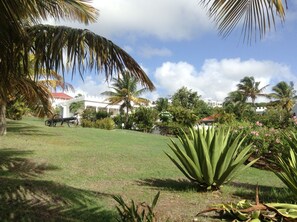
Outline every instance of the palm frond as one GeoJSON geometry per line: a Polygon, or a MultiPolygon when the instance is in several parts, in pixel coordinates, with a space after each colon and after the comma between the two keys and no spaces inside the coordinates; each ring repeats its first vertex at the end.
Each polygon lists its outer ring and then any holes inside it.
{"type": "Polygon", "coordinates": [[[66,68],[64,62],[66,60],[68,64],[72,66],[73,74],[77,68],[81,76],[86,69],[95,70],[98,72],[104,72],[108,80],[116,74],[129,70],[132,76],[139,80],[142,84],[151,90],[155,87],[146,74],[133,58],[129,54],[109,40],[90,31],[81,29],[77,29],[61,26],[39,25],[38,25],[27,28],[28,35],[32,37],[27,47],[32,48],[36,58],[36,63],[35,68],[36,72],[42,68],[47,70],[52,69],[57,70],[61,69],[64,74],[66,68]]]}
{"type": "Polygon", "coordinates": [[[242,31],[244,35],[244,40],[251,41],[254,35],[256,39],[258,35],[262,39],[266,33],[272,28],[270,27],[275,27],[275,16],[277,15],[283,23],[285,17],[285,13],[284,4],[288,4],[286,0],[219,0],[199,0],[205,6],[209,6],[209,14],[214,20],[218,25],[219,33],[224,37],[228,36],[234,29],[239,23],[243,22],[243,26],[242,31]]]}

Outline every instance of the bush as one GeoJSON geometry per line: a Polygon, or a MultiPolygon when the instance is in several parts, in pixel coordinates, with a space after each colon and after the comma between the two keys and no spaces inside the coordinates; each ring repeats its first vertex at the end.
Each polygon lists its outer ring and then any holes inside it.
{"type": "Polygon", "coordinates": [[[96,116],[95,114],[96,118],[96,120],[98,120],[106,118],[111,116],[111,114],[104,110],[98,110],[100,111],[96,112],[96,116]]]}
{"type": "Polygon", "coordinates": [[[232,137],[230,131],[223,128],[211,127],[207,129],[204,128],[195,130],[190,127],[190,137],[184,131],[178,138],[181,145],[179,145],[171,139],[171,145],[168,145],[178,159],[176,159],[167,153],[166,154],[177,167],[189,180],[198,185],[198,188],[215,190],[219,189],[221,185],[233,179],[235,175],[252,165],[257,159],[253,160],[249,164],[245,165],[244,164],[250,156],[251,145],[243,146],[242,143],[244,139],[240,133],[236,138],[232,137]]]}
{"type": "Polygon", "coordinates": [[[297,195],[297,139],[296,134],[292,133],[285,135],[285,139],[287,142],[289,149],[289,157],[284,156],[280,155],[278,156],[276,161],[275,162],[277,166],[282,170],[280,171],[274,171],[274,172],[287,186],[291,191],[297,195]]]}
{"type": "Polygon", "coordinates": [[[94,127],[94,122],[90,121],[92,120],[85,119],[81,119],[81,123],[80,123],[82,127],[85,127],[89,128],[94,127]]]}
{"type": "Polygon", "coordinates": [[[115,128],[115,124],[113,120],[114,119],[107,117],[109,118],[106,118],[98,120],[94,123],[94,127],[97,128],[109,130],[111,130],[115,128]]]}
{"type": "MultiPolygon", "coordinates": [[[[234,122],[232,125],[228,124],[227,127],[231,127],[234,136],[241,134],[246,137],[245,141],[245,145],[252,144],[252,149],[254,153],[257,157],[262,157],[260,156],[272,158],[279,154],[288,155],[288,150],[286,144],[286,140],[284,140],[284,136],[283,132],[284,130],[280,129],[270,128],[258,121],[254,123],[244,122],[234,122]]],[[[291,131],[293,128],[289,128],[285,131],[291,131]]]]}
{"type": "Polygon", "coordinates": [[[144,107],[140,107],[138,108],[137,108],[132,116],[133,122],[136,129],[139,130],[146,132],[151,132],[155,122],[156,122],[157,118],[158,115],[156,110],[151,108],[144,107]]]}

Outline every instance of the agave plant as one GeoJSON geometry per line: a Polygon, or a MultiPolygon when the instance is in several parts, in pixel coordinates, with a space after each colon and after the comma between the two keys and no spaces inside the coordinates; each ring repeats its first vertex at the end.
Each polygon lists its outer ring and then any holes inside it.
{"type": "Polygon", "coordinates": [[[278,171],[274,170],[274,172],[287,186],[293,193],[297,194],[297,139],[296,134],[292,133],[290,134],[286,134],[284,138],[289,146],[290,150],[289,157],[285,156],[278,156],[276,162],[275,160],[275,164],[282,170],[278,171]]]}
{"type": "Polygon", "coordinates": [[[211,127],[207,129],[205,128],[195,130],[192,128],[189,129],[190,135],[188,136],[185,132],[181,130],[181,134],[178,138],[181,146],[171,139],[171,144],[168,145],[174,153],[177,159],[174,158],[169,154],[165,152],[166,154],[184,175],[191,181],[198,184],[199,188],[204,188],[215,190],[220,189],[221,185],[233,179],[236,174],[250,166],[258,160],[256,159],[245,165],[245,163],[251,155],[251,149],[252,145],[243,146],[244,137],[240,134],[236,137],[232,136],[229,129],[211,127]]]}
{"type": "Polygon", "coordinates": [[[126,204],[122,197],[118,195],[114,195],[112,196],[115,201],[120,205],[116,207],[120,218],[117,219],[117,221],[122,222],[157,222],[158,220],[156,215],[154,211],[154,209],[157,203],[160,193],[159,191],[154,198],[152,203],[151,206],[150,206],[144,202],[143,203],[135,204],[134,200],[131,200],[131,204],[130,205],[126,204]]]}

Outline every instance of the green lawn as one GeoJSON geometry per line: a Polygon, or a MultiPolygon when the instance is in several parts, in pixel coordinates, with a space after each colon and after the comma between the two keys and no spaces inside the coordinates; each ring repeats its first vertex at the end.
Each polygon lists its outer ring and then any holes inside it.
{"type": "MultiPolygon", "coordinates": [[[[115,221],[115,202],[110,196],[114,194],[121,194],[125,200],[145,201],[150,203],[157,192],[161,190],[161,193],[157,207],[158,214],[163,221],[168,218],[172,221],[190,221],[196,213],[210,205],[223,202],[236,201],[241,198],[250,199],[254,198],[254,190],[258,183],[260,188],[260,199],[265,202],[280,201],[285,201],[290,195],[280,180],[273,173],[256,169],[250,169],[240,176],[233,182],[223,187],[222,192],[198,192],[173,165],[163,152],[170,150],[167,146],[169,138],[162,136],[123,130],[115,130],[109,131],[97,129],[64,126],[48,127],[40,120],[32,118],[26,118],[21,121],[9,121],[8,134],[0,139],[0,221],[19,221],[23,218],[31,218],[23,221],[115,221]]],[[[212,217],[202,217],[200,221],[217,221],[212,217]]]]}

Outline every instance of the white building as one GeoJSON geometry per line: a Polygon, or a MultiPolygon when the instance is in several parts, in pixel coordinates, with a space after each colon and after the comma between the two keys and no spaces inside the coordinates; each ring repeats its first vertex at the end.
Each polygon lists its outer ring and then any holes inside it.
{"type": "Polygon", "coordinates": [[[78,102],[82,101],[83,103],[84,109],[91,107],[95,107],[96,111],[103,110],[111,113],[114,115],[116,115],[120,113],[120,105],[109,105],[107,98],[102,96],[103,97],[88,96],[84,95],[76,98],[71,97],[68,95],[64,93],[52,93],[53,98],[53,102],[52,103],[54,108],[60,107],[61,109],[61,116],[65,118],[73,116],[73,113],[70,112],[70,105],[74,102],[78,102]]]}

